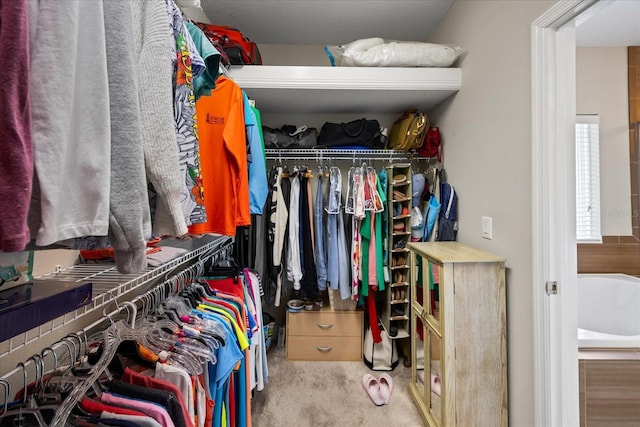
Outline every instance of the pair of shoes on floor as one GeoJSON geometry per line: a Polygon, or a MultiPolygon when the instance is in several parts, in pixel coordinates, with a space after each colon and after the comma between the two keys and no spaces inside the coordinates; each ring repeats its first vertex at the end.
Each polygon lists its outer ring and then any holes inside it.
{"type": "MultiPolygon", "coordinates": [[[[441,392],[441,380],[439,376],[435,374],[432,373],[430,383],[431,391],[437,395],[440,396],[441,392]]],[[[424,385],[424,372],[423,370],[419,370],[417,374],[418,376],[419,381],[423,383],[424,385]]]]}
{"type": "Polygon", "coordinates": [[[362,378],[362,386],[364,390],[368,395],[376,406],[382,406],[388,404],[393,390],[393,380],[388,374],[384,373],[377,378],[370,374],[365,374],[362,378]]]}

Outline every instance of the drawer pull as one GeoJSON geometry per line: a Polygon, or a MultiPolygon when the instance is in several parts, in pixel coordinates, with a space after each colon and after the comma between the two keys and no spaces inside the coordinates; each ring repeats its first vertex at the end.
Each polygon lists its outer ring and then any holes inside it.
{"type": "Polygon", "coordinates": [[[322,352],[328,352],[332,350],[332,347],[316,347],[317,349],[318,350],[322,352]]]}
{"type": "Polygon", "coordinates": [[[317,324],[318,327],[322,329],[326,329],[325,330],[329,329],[333,327],[333,324],[317,324]]]}

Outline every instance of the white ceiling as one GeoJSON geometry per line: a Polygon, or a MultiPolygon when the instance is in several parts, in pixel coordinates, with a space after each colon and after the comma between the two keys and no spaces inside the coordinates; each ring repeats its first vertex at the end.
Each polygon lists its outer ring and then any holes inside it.
{"type": "MultiPolygon", "coordinates": [[[[176,0],[187,17],[194,20],[232,26],[239,29],[258,44],[318,44],[322,45],[343,44],[362,38],[375,36],[389,39],[427,41],[429,34],[447,12],[454,0],[230,0],[176,0]]],[[[581,47],[612,47],[640,45],[640,0],[600,0],[578,19],[576,25],[576,44],[581,47]]]]}
{"type": "Polygon", "coordinates": [[[585,13],[576,23],[576,44],[580,47],[607,47],[640,46],[640,0],[604,0],[599,2],[585,13]]]}
{"type": "Polygon", "coordinates": [[[428,36],[435,26],[446,13],[454,0],[249,0],[200,0],[202,12],[193,7],[199,0],[177,0],[177,2],[188,17],[195,20],[203,20],[202,11],[211,23],[231,26],[237,28],[252,40],[259,44],[310,44],[331,45],[344,44],[358,39],[370,37],[410,41],[428,41],[428,36]]]}

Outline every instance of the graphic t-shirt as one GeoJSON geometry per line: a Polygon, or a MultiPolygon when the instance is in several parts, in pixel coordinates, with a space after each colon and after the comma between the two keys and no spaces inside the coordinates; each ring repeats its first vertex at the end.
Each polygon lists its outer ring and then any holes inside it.
{"type": "Polygon", "coordinates": [[[198,99],[196,106],[200,143],[201,164],[204,187],[210,189],[210,195],[204,200],[207,216],[206,222],[189,226],[189,232],[193,234],[214,233],[231,236],[235,236],[236,226],[250,225],[251,221],[249,198],[248,172],[242,90],[236,83],[222,75],[216,82],[216,87],[209,96],[203,96],[198,99]]]}

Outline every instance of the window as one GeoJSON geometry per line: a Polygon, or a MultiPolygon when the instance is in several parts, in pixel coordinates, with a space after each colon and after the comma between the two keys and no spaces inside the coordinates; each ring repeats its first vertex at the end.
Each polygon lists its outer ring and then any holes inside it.
{"type": "Polygon", "coordinates": [[[577,115],[576,120],[576,228],[577,240],[582,243],[591,242],[598,243],[602,242],[600,218],[600,192],[599,169],[599,117],[595,115],[577,115]]]}

